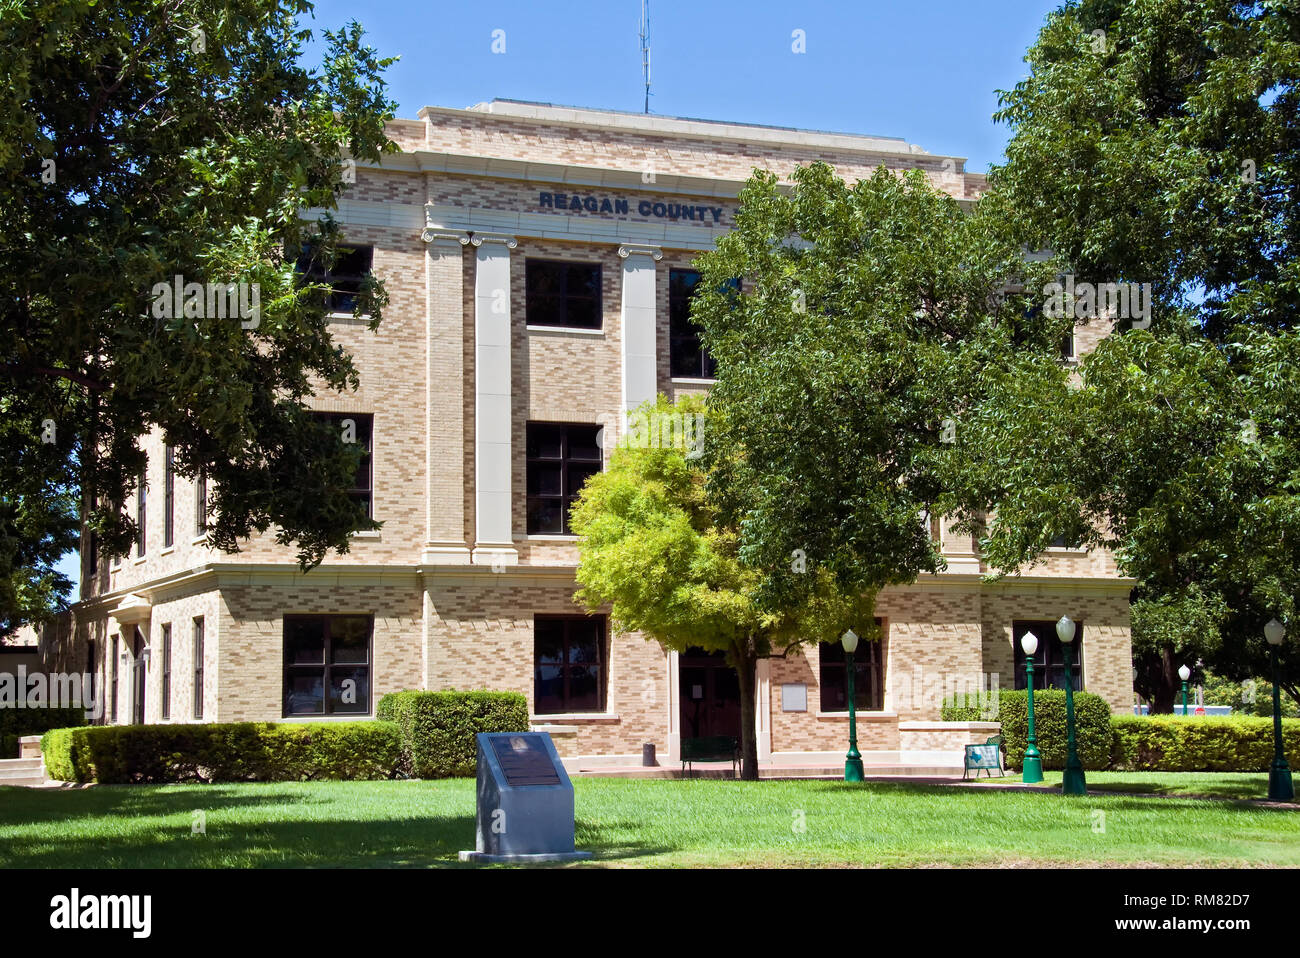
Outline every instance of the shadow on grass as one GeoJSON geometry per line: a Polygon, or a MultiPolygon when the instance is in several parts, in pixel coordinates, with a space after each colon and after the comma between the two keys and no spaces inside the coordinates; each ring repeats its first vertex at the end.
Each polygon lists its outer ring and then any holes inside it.
{"type": "MultiPolygon", "coordinates": [[[[403,800],[380,815],[338,815],[347,806],[338,800],[288,787],[251,790],[244,786],[216,785],[172,791],[148,786],[107,786],[67,791],[0,788],[0,826],[15,834],[0,839],[0,868],[154,868],[307,867],[480,868],[485,866],[459,862],[458,851],[475,847],[475,814],[430,811],[428,793],[410,795],[410,816],[402,815],[403,800]],[[193,811],[204,811],[204,832],[192,831],[193,811]]],[[[594,853],[589,865],[667,853],[676,849],[628,842],[628,822],[601,824],[579,820],[576,824],[583,849],[594,853]]]]}

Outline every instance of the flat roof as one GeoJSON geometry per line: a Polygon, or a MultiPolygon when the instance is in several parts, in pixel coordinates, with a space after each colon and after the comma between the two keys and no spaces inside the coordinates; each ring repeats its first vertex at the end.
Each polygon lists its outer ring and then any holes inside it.
{"type": "Polygon", "coordinates": [[[901,138],[854,134],[769,125],[740,123],[703,119],[590,108],[495,97],[492,101],[476,103],[462,110],[439,107],[425,107],[418,112],[422,119],[431,113],[476,113],[543,122],[571,124],[660,134],[733,140],[750,143],[767,143],[775,145],[814,147],[847,151],[932,156],[926,150],[901,138]]]}

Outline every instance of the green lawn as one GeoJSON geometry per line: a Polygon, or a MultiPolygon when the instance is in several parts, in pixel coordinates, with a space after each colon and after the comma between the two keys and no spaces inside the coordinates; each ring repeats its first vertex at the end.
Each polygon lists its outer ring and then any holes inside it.
{"type": "MultiPolygon", "coordinates": [[[[578,847],[595,853],[594,865],[652,866],[949,865],[1300,866],[1300,812],[1232,799],[1262,793],[1265,775],[1089,773],[1089,785],[1118,790],[1069,800],[1049,789],[1022,791],[884,782],[853,786],[833,781],[691,781],[584,779],[575,781],[578,847]],[[1145,796],[1152,792],[1223,796],[1218,799],[1145,796]]],[[[112,786],[59,790],[0,789],[0,867],[458,866],[456,852],[474,845],[474,784],[470,779],[421,782],[270,783],[202,786],[112,786]],[[195,809],[206,815],[206,834],[191,834],[195,809]]]]}

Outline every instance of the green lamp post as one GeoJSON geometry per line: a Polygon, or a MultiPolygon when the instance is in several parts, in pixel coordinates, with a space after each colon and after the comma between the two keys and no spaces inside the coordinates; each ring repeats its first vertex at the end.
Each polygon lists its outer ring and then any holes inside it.
{"type": "Polygon", "coordinates": [[[1178,673],[1182,683],[1182,690],[1183,716],[1188,715],[1188,683],[1191,673],[1190,668],[1184,664],[1179,668],[1178,673]]]}
{"type": "Polygon", "coordinates": [[[1279,688],[1280,682],[1278,651],[1283,642],[1286,628],[1273,618],[1264,628],[1266,640],[1270,647],[1272,666],[1274,737],[1275,753],[1270,771],[1268,797],[1272,801],[1288,802],[1294,800],[1294,789],[1292,775],[1283,747],[1279,688]]]}
{"type": "Polygon", "coordinates": [[[854,655],[859,639],[856,633],[850,628],[843,635],[841,640],[846,656],[848,706],[849,712],[849,749],[846,756],[844,779],[848,782],[862,782],[864,778],[864,767],[856,741],[855,678],[854,655]]]}
{"type": "Polygon", "coordinates": [[[1087,794],[1085,774],[1077,753],[1075,721],[1074,717],[1071,660],[1072,645],[1076,632],[1076,624],[1067,616],[1062,616],[1056,624],[1056,631],[1062,645],[1065,669],[1067,736],[1067,760],[1063,775],[1063,795],[1083,795],[1087,794]]]}
{"type": "Polygon", "coordinates": [[[1038,647],[1038,638],[1031,632],[1026,632],[1021,639],[1021,645],[1025,655],[1028,721],[1027,734],[1027,744],[1022,764],[1022,782],[1029,784],[1037,783],[1043,780],[1041,757],[1036,742],[1034,719],[1033,659],[1038,647]]]}

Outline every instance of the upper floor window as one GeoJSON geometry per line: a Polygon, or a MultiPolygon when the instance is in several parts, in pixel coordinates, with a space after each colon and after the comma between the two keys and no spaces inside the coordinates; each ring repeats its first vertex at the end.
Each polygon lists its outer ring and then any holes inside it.
{"type": "Polygon", "coordinates": [[[174,459],[174,448],[168,444],[165,448],[164,517],[164,548],[169,548],[173,546],[174,536],[174,483],[175,478],[174,459]]]}
{"type": "Polygon", "coordinates": [[[669,274],[669,313],[670,369],[673,377],[713,379],[716,374],[716,363],[701,344],[699,328],[693,323],[689,314],[690,302],[702,275],[697,271],[685,269],[670,269],[669,274]]]}
{"type": "Polygon", "coordinates": [[[147,495],[146,476],[143,472],[138,476],[136,514],[137,527],[136,550],[136,555],[140,557],[145,555],[147,543],[146,537],[147,513],[147,495]]]}
{"type": "MultiPolygon", "coordinates": [[[[1020,691],[1026,688],[1026,658],[1020,641],[1026,632],[1032,632],[1038,640],[1037,651],[1033,658],[1035,675],[1035,688],[1065,689],[1064,651],[1053,621],[1018,621],[1013,623],[1013,640],[1015,660],[1015,688],[1020,691]]],[[[1073,688],[1076,692],[1084,689],[1084,675],[1082,641],[1084,630],[1082,622],[1076,622],[1076,635],[1071,652],[1071,671],[1073,688]]]]}
{"type": "Polygon", "coordinates": [[[315,248],[307,247],[297,261],[297,270],[307,282],[325,284],[332,288],[327,297],[327,310],[333,313],[352,313],[355,309],[364,283],[372,269],[374,248],[368,245],[338,246],[334,265],[328,268],[318,260],[315,248]]]}
{"type": "Polygon", "coordinates": [[[526,321],[528,325],[598,329],[602,328],[601,280],[601,267],[599,263],[580,263],[542,260],[529,258],[526,262],[526,321]]]}
{"type": "Polygon", "coordinates": [[[602,470],[602,452],[598,437],[600,426],[542,423],[528,423],[526,428],[527,508],[527,533],[532,534],[571,534],[569,509],[588,477],[602,470]]]}
{"type": "Polygon", "coordinates": [[[356,445],[362,451],[362,457],[357,467],[350,495],[363,509],[367,518],[372,517],[373,484],[372,453],[373,415],[354,413],[314,413],[317,417],[332,425],[344,443],[356,445]]]}
{"type": "Polygon", "coordinates": [[[197,477],[195,483],[195,537],[203,536],[207,529],[208,489],[207,476],[201,473],[197,477]]]}
{"type": "MultiPolygon", "coordinates": [[[[880,638],[873,641],[861,640],[854,654],[854,689],[855,709],[862,711],[881,711],[884,707],[885,647],[886,639],[882,631],[880,638]]],[[[823,712],[848,711],[848,694],[847,657],[840,640],[819,643],[820,679],[820,707],[823,712]]],[[[880,628],[881,620],[877,618],[874,623],[880,628]]]]}

